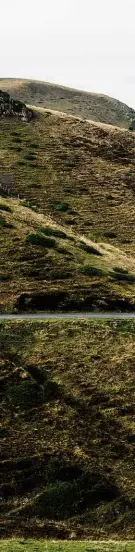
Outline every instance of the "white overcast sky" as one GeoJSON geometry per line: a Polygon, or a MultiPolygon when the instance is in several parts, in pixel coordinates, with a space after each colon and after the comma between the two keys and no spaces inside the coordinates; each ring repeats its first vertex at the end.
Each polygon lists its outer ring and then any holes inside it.
{"type": "Polygon", "coordinates": [[[37,79],[61,84],[90,91],[104,93],[117,98],[135,108],[135,0],[0,0],[0,51],[1,55],[0,72],[0,77],[15,77],[37,79]]]}

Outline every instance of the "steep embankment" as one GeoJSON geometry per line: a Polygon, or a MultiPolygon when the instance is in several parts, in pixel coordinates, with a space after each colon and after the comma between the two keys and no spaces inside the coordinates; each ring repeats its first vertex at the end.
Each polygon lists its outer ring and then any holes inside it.
{"type": "Polygon", "coordinates": [[[95,322],[81,321],[69,321],[61,322],[7,322],[0,324],[0,340],[1,390],[2,396],[0,408],[4,426],[1,431],[1,474],[2,478],[0,491],[2,508],[1,521],[1,536],[42,537],[82,539],[88,538],[98,539],[111,538],[120,540],[135,538],[134,515],[135,501],[134,478],[134,446],[135,438],[134,383],[135,323],[128,321],[95,322]]]}
{"type": "Polygon", "coordinates": [[[18,79],[0,79],[0,88],[7,91],[15,98],[32,105],[39,106],[60,111],[94,121],[115,125],[126,128],[135,128],[135,111],[123,103],[115,99],[102,94],[97,94],[76,90],[58,85],[37,81],[18,79]]]}

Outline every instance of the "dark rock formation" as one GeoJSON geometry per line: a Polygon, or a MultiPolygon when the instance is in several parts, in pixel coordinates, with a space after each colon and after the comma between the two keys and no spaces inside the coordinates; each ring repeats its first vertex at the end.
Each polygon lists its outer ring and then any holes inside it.
{"type": "Polygon", "coordinates": [[[15,116],[24,122],[29,122],[33,116],[33,111],[28,108],[27,108],[25,104],[17,100],[13,100],[8,93],[4,92],[0,90],[0,117],[11,117],[15,116]]]}

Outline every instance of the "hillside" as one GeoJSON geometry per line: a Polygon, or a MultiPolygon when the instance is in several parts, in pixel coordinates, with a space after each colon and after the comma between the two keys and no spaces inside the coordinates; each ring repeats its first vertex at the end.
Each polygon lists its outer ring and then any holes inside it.
{"type": "Polygon", "coordinates": [[[89,238],[99,242],[107,242],[134,254],[135,234],[135,182],[134,178],[135,164],[135,136],[131,133],[108,126],[91,123],[62,114],[36,108],[38,109],[33,110],[34,116],[29,123],[22,123],[15,118],[0,118],[0,158],[1,166],[0,181],[1,193],[19,197],[27,201],[46,216],[50,215],[55,221],[74,230],[79,234],[84,234],[89,238]]]}
{"type": "Polygon", "coordinates": [[[122,540],[135,538],[134,516],[135,500],[134,477],[134,446],[135,438],[134,383],[135,323],[130,321],[112,321],[108,322],[96,321],[71,321],[26,322],[22,321],[10,323],[6,321],[0,324],[1,401],[0,407],[3,424],[1,431],[1,488],[0,492],[2,509],[1,516],[1,537],[49,537],[55,539],[106,539],[122,540]]]}
{"type": "Polygon", "coordinates": [[[28,312],[50,310],[64,311],[85,310],[135,310],[135,260],[133,256],[127,255],[121,250],[105,243],[99,244],[74,232],[67,226],[63,226],[55,222],[51,217],[42,215],[27,207],[27,202],[22,200],[10,198],[0,198],[0,246],[1,256],[0,279],[1,294],[0,301],[0,312],[28,312]]]}
{"type": "Polygon", "coordinates": [[[76,116],[82,117],[82,118],[126,128],[132,127],[135,128],[135,110],[134,110],[123,103],[115,99],[102,94],[100,94],[85,92],[53,84],[37,81],[18,79],[0,79],[0,88],[8,92],[16,99],[18,99],[28,104],[64,112],[76,116]]]}
{"type": "Polygon", "coordinates": [[[135,139],[133,134],[119,129],[83,121],[82,119],[39,108],[33,108],[31,120],[20,120],[15,112],[11,116],[8,112],[0,117],[0,160],[1,164],[0,181],[0,196],[1,282],[1,294],[0,307],[1,311],[44,309],[48,308],[76,310],[103,309],[134,309],[135,301],[135,262],[134,257],[135,245],[135,197],[134,193],[135,139]]]}

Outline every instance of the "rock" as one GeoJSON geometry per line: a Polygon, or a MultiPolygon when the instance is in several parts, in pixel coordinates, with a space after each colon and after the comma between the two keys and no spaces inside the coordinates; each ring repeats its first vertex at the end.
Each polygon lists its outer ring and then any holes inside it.
{"type": "Polygon", "coordinates": [[[24,122],[28,122],[32,119],[33,115],[33,113],[31,109],[27,108],[25,104],[17,100],[13,100],[8,93],[4,92],[0,90],[0,117],[16,117],[20,119],[20,120],[24,122]]]}

